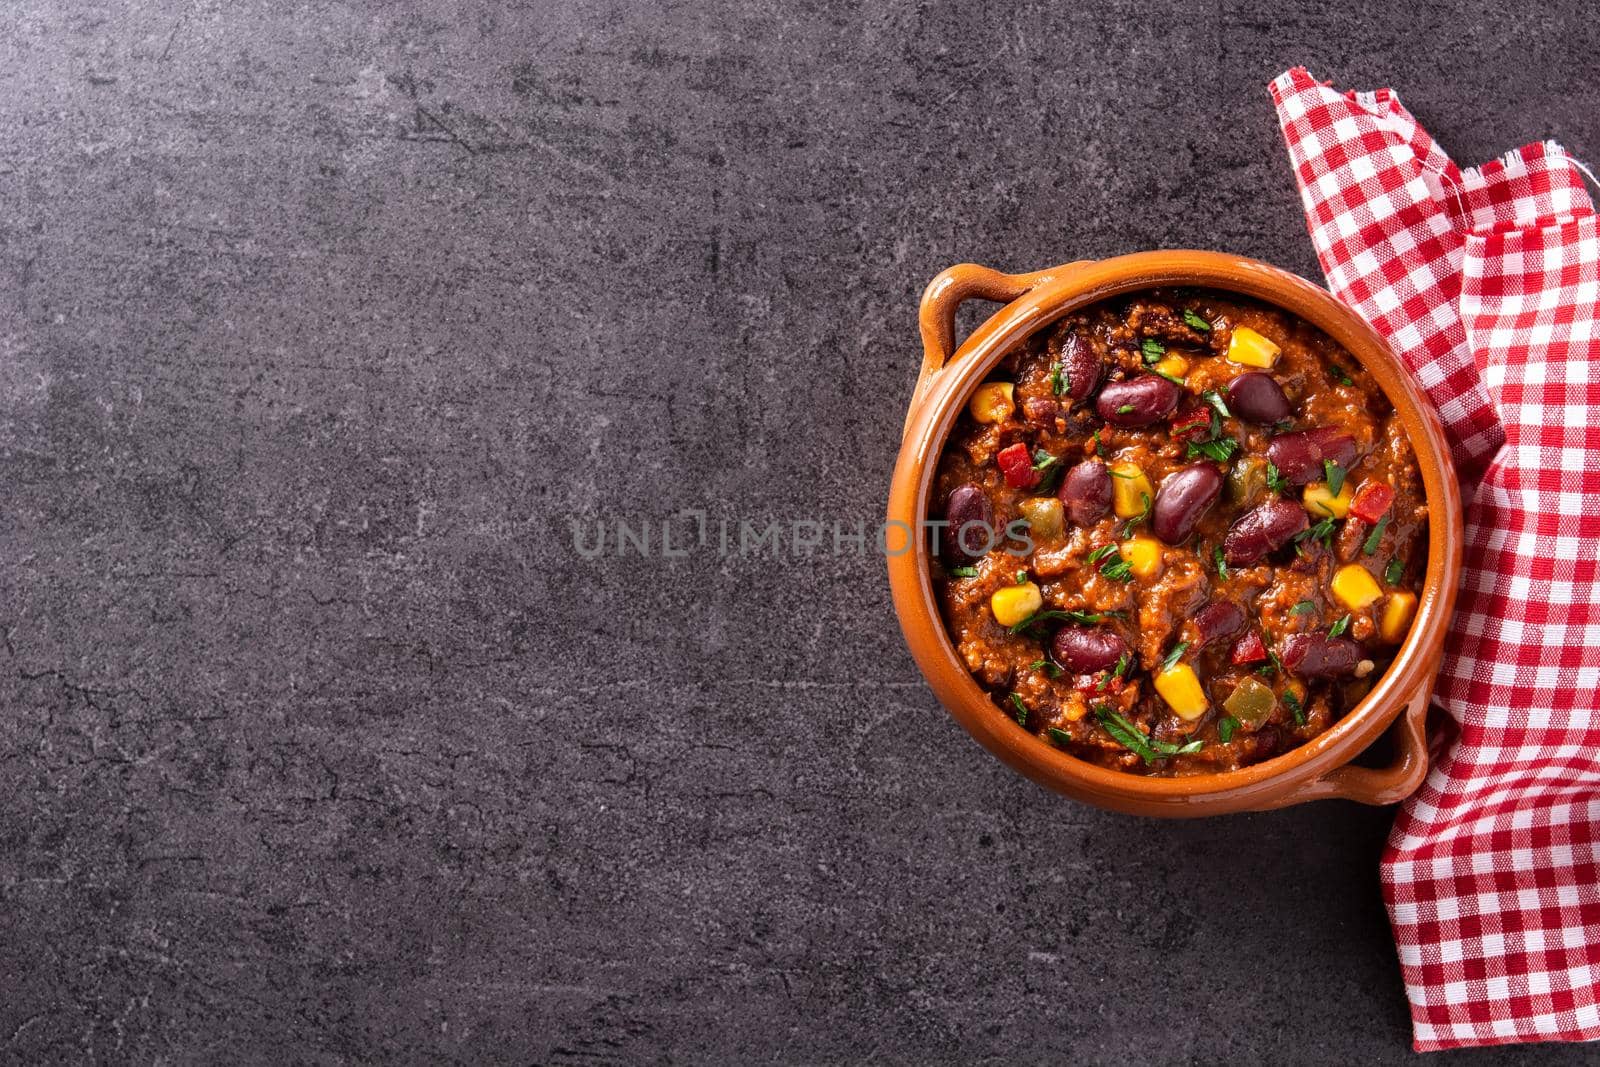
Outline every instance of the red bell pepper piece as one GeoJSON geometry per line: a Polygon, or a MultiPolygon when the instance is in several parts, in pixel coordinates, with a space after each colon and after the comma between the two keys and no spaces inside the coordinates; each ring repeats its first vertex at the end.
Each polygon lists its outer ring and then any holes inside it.
{"type": "Polygon", "coordinates": [[[1171,425],[1171,433],[1177,440],[1201,440],[1209,431],[1211,419],[1209,410],[1203,407],[1197,407],[1187,412],[1174,416],[1171,425]]]}
{"type": "Polygon", "coordinates": [[[1363,483],[1355,494],[1349,509],[1350,513],[1370,524],[1375,524],[1391,506],[1395,496],[1394,490],[1387,484],[1370,480],[1363,483]]]}
{"type": "Polygon", "coordinates": [[[1268,653],[1260,636],[1255,631],[1250,631],[1236,642],[1231,651],[1231,660],[1234,665],[1243,665],[1267,661],[1268,653]]]}
{"type": "Polygon", "coordinates": [[[1040,479],[1040,473],[1034,469],[1033,460],[1025,443],[1018,442],[1000,451],[996,457],[996,461],[1008,486],[1019,489],[1030,489],[1036,486],[1040,479]]]}

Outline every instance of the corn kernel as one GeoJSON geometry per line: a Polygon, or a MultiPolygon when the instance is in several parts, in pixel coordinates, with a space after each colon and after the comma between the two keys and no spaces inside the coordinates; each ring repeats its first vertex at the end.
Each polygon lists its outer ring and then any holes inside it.
{"type": "Polygon", "coordinates": [[[1022,584],[1005,586],[995,591],[991,597],[991,610],[996,622],[1005,627],[1014,626],[1030,617],[1043,607],[1042,593],[1038,585],[1029,581],[1022,584]]]}
{"type": "Polygon", "coordinates": [[[1175,354],[1170,354],[1154,364],[1152,370],[1160,374],[1173,378],[1181,379],[1185,377],[1189,368],[1189,364],[1187,360],[1175,354]]]}
{"type": "Polygon", "coordinates": [[[1333,576],[1330,584],[1332,595],[1351,611],[1361,610],[1382,596],[1382,589],[1366,568],[1359,564],[1349,564],[1340,568],[1333,576]]]}
{"type": "Polygon", "coordinates": [[[1192,723],[1206,712],[1208,705],[1204,691],[1194,670],[1187,664],[1179,663],[1157,675],[1154,682],[1154,688],[1177,716],[1192,723]]]}
{"type": "Polygon", "coordinates": [[[969,414],[979,423],[996,423],[1008,420],[1015,410],[1014,385],[1009,382],[990,382],[979,386],[975,391],[968,405],[969,414]]]}
{"type": "Polygon", "coordinates": [[[1133,575],[1141,579],[1150,579],[1160,572],[1162,564],[1162,545],[1154,539],[1147,537],[1136,537],[1120,543],[1119,550],[1122,559],[1127,562],[1133,575]]]}
{"type": "Polygon", "coordinates": [[[1319,481],[1308,483],[1303,494],[1303,504],[1315,519],[1319,520],[1325,518],[1344,519],[1348,512],[1353,495],[1351,487],[1347,478],[1337,495],[1330,493],[1328,483],[1319,481]]]}
{"type": "Polygon", "coordinates": [[[1154,490],[1149,479],[1138,465],[1124,462],[1111,465],[1109,469],[1112,476],[1113,502],[1113,511],[1120,518],[1131,518],[1143,514],[1154,496],[1154,490]]]}
{"type": "Polygon", "coordinates": [[[1226,355],[1228,362],[1266,369],[1272,368],[1277,361],[1280,351],[1279,346],[1261,334],[1247,327],[1234,327],[1226,355]]]}
{"type": "Polygon", "coordinates": [[[1383,640],[1389,643],[1396,644],[1402,641],[1409,629],[1417,608],[1417,598],[1415,594],[1407,591],[1400,591],[1391,594],[1383,610],[1379,626],[1379,633],[1383,640]]]}

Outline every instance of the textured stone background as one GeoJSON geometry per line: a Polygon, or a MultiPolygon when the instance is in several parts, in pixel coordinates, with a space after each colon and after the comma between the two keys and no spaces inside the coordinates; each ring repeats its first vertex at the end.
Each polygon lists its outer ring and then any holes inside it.
{"type": "MultiPolygon", "coordinates": [[[[1315,273],[1263,83],[1294,61],[1355,88],[1392,84],[1464,164],[1546,135],[1596,158],[1600,30],[1578,2],[1531,14],[1500,3],[1210,4],[876,4],[791,0],[708,3],[98,3],[28,0],[0,14],[0,562],[0,1054],[6,1061],[715,1060],[1406,1062],[1409,1024],[1374,872],[1390,813],[1337,804],[1185,825],[1137,821],[1062,802],[1006,772],[954,727],[921,683],[892,619],[880,560],[580,559],[571,549],[567,516],[660,517],[687,506],[730,517],[877,520],[916,363],[913,303],[932,273],[965,258],[1016,269],[1155,246],[1216,246],[1315,273]]],[[[1595,1063],[1593,1049],[1504,1052],[1505,1063],[1595,1063]]]]}

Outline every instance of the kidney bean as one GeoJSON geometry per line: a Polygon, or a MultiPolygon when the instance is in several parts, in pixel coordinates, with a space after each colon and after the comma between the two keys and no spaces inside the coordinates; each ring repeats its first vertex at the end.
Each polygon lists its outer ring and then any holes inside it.
{"type": "Polygon", "coordinates": [[[1201,647],[1215,640],[1233,635],[1245,625],[1245,613],[1237,604],[1226,600],[1216,600],[1203,607],[1193,618],[1198,636],[1198,643],[1201,647]]]}
{"type": "Polygon", "coordinates": [[[1240,418],[1257,423],[1266,424],[1277,422],[1288,417],[1291,411],[1289,401],[1281,388],[1271,376],[1263,372],[1248,372],[1234,379],[1227,387],[1226,402],[1230,410],[1240,418]]]}
{"type": "Polygon", "coordinates": [[[1255,733],[1252,738],[1254,749],[1253,755],[1256,760],[1263,760],[1269,758],[1277,754],[1281,741],[1279,731],[1274,726],[1265,726],[1255,733]]]}
{"type": "Polygon", "coordinates": [[[1065,476],[1058,493],[1070,520],[1083,526],[1090,526],[1099,521],[1109,510],[1112,498],[1111,477],[1105,464],[1098,460],[1086,460],[1075,465],[1065,476]]]}
{"type": "Polygon", "coordinates": [[[1281,434],[1273,438],[1267,449],[1268,458],[1290,484],[1301,485],[1323,478],[1323,460],[1331,460],[1348,470],[1357,457],[1354,442],[1350,436],[1333,427],[1321,427],[1313,430],[1281,434]]]}
{"type": "Polygon", "coordinates": [[[942,553],[947,560],[969,562],[982,557],[997,541],[994,531],[994,518],[992,505],[987,495],[981,487],[971,482],[955,487],[948,497],[944,516],[949,524],[942,532],[942,553]]]}
{"type": "Polygon", "coordinates": [[[1075,333],[1070,333],[1063,343],[1058,357],[1060,362],[1066,389],[1063,395],[1071,402],[1081,401],[1090,395],[1101,380],[1104,368],[1101,359],[1087,339],[1075,333]]]}
{"type": "Polygon", "coordinates": [[[1298,503],[1275,498],[1263,503],[1234,521],[1223,541],[1223,552],[1226,563],[1237,565],[1251,565],[1288,542],[1291,538],[1310,527],[1305,508],[1298,503]]]}
{"type": "Polygon", "coordinates": [[[1286,670],[1305,678],[1329,678],[1353,674],[1362,657],[1361,646],[1347,638],[1334,638],[1321,633],[1299,633],[1285,638],[1280,647],[1280,656],[1286,670]]]}
{"type": "Polygon", "coordinates": [[[1068,625],[1057,630],[1052,642],[1052,653],[1056,662],[1066,670],[1086,674],[1110,668],[1126,653],[1127,647],[1122,638],[1109,630],[1068,625]]]}
{"type": "Polygon", "coordinates": [[[1321,475],[1319,451],[1304,432],[1292,432],[1275,436],[1268,444],[1267,453],[1269,461],[1277,468],[1278,472],[1292,484],[1303,484],[1321,475]]]}
{"type": "Polygon", "coordinates": [[[1323,459],[1331,460],[1348,470],[1356,462],[1357,456],[1356,446],[1353,437],[1334,427],[1324,427],[1307,431],[1316,443],[1321,451],[1323,459]]]}
{"type": "Polygon", "coordinates": [[[1221,491],[1224,479],[1215,464],[1202,462],[1190,465],[1165,477],[1156,493],[1152,510],[1152,529],[1162,541],[1175,545],[1187,539],[1198,522],[1217,499],[1221,491]]]}
{"type": "Polygon", "coordinates": [[[1175,409],[1180,395],[1180,388],[1174,383],[1155,375],[1143,375],[1130,379],[1108,384],[1101,390],[1095,409],[1102,419],[1113,425],[1127,427],[1145,426],[1164,418],[1175,409]]]}

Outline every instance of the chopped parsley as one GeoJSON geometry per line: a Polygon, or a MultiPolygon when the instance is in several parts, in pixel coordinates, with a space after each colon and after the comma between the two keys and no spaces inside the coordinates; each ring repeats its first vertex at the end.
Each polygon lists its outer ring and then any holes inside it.
{"type": "Polygon", "coordinates": [[[1029,710],[1019,694],[1012,692],[1009,697],[1016,709],[1015,714],[1015,718],[1019,726],[1026,727],[1029,715],[1029,710]]]}
{"type": "Polygon", "coordinates": [[[1135,725],[1113,709],[1104,705],[1094,707],[1096,717],[1103,729],[1117,742],[1138,755],[1148,764],[1169,756],[1193,753],[1203,748],[1203,741],[1196,739],[1181,745],[1149,737],[1135,725]]]}
{"type": "Polygon", "coordinates": [[[1397,559],[1392,559],[1385,569],[1385,579],[1389,585],[1397,585],[1403,576],[1404,570],[1404,566],[1401,561],[1397,559]]]}
{"type": "Polygon", "coordinates": [[[1116,410],[1117,414],[1125,414],[1133,412],[1135,410],[1133,404],[1124,404],[1119,406],[1116,410]]]}
{"type": "Polygon", "coordinates": [[[1069,610],[1064,613],[1074,621],[1086,624],[1096,624],[1108,618],[1125,618],[1125,612],[1118,610],[1099,612],[1086,612],[1074,610],[1069,610]]]}
{"type": "Polygon", "coordinates": [[[1390,516],[1384,515],[1380,519],[1366,539],[1363,545],[1363,553],[1369,556],[1374,554],[1380,545],[1382,536],[1390,520],[1390,516]]]}
{"type": "Polygon", "coordinates": [[[1100,435],[1100,430],[1096,429],[1093,434],[1094,450],[1095,454],[1103,458],[1105,454],[1100,435]]]}
{"type": "Polygon", "coordinates": [[[1199,751],[1203,746],[1204,742],[1199,739],[1192,740],[1181,745],[1152,739],[1149,743],[1164,755],[1175,755],[1188,754],[1199,751]]]}
{"type": "Polygon", "coordinates": [[[1180,642],[1170,651],[1162,661],[1161,669],[1162,673],[1171,670],[1177,663],[1183,654],[1189,646],[1187,642],[1180,642]]]}
{"type": "Polygon", "coordinates": [[[1201,393],[1201,399],[1219,415],[1224,418],[1232,417],[1231,412],[1218,392],[1214,390],[1207,390],[1201,393]]]}
{"type": "Polygon", "coordinates": [[[1027,584],[1028,580],[1027,570],[1023,569],[1019,569],[1015,575],[1015,584],[1020,586],[1021,585],[1027,584]]]}
{"type": "Polygon", "coordinates": [[[1268,489],[1274,493],[1281,493],[1287,486],[1287,481],[1275,465],[1269,460],[1267,465],[1266,478],[1268,489]]]}
{"type": "Polygon", "coordinates": [[[1036,494],[1046,496],[1053,492],[1055,480],[1062,474],[1064,469],[1059,458],[1041,449],[1035,449],[1033,453],[1033,471],[1040,476],[1032,491],[1036,494]]]}
{"type": "Polygon", "coordinates": [[[1349,386],[1354,384],[1347,372],[1339,365],[1330,363],[1329,367],[1335,377],[1342,385],[1349,386]]]}
{"type": "Polygon", "coordinates": [[[1129,660],[1126,652],[1120,654],[1116,664],[1111,673],[1117,677],[1122,677],[1126,671],[1129,665],[1129,660]]]}
{"type": "Polygon", "coordinates": [[[1228,569],[1224,560],[1221,545],[1216,545],[1213,551],[1213,558],[1219,579],[1226,581],[1229,577],[1228,569]]]}
{"type": "Polygon", "coordinates": [[[1228,462],[1240,447],[1236,439],[1227,437],[1214,440],[1188,443],[1186,451],[1186,458],[1192,459],[1198,456],[1203,456],[1220,463],[1228,462]]]}
{"type": "Polygon", "coordinates": [[[1114,544],[1107,544],[1091,553],[1087,558],[1087,562],[1091,564],[1097,563],[1108,555],[1118,552],[1118,547],[1114,544]]]}
{"type": "Polygon", "coordinates": [[[1059,396],[1069,392],[1071,388],[1070,372],[1062,362],[1058,361],[1052,364],[1049,380],[1054,394],[1059,396]]]}
{"type": "Polygon", "coordinates": [[[1148,764],[1162,757],[1151,745],[1147,736],[1124,717],[1108,707],[1102,705],[1095,708],[1096,717],[1107,733],[1120,744],[1139,755],[1148,764]]]}
{"type": "Polygon", "coordinates": [[[1241,723],[1232,716],[1224,716],[1218,723],[1219,740],[1225,744],[1230,742],[1233,734],[1241,723]]]}
{"type": "Polygon", "coordinates": [[[1192,310],[1186,308],[1183,312],[1183,318],[1187,325],[1196,330],[1203,332],[1208,332],[1212,329],[1211,325],[1208,321],[1192,310]]]}
{"type": "Polygon", "coordinates": [[[1306,540],[1321,541],[1330,548],[1334,527],[1334,521],[1331,517],[1322,519],[1314,525],[1296,535],[1293,540],[1297,545],[1301,542],[1306,540]]]}
{"type": "Polygon", "coordinates": [[[1067,745],[1071,743],[1072,739],[1071,734],[1066,731],[1054,727],[1050,727],[1047,732],[1051,739],[1059,745],[1067,745]]]}
{"type": "Polygon", "coordinates": [[[1018,634],[1035,625],[1046,621],[1059,620],[1091,625],[1098,623],[1109,617],[1121,617],[1121,612],[1090,613],[1076,610],[1052,610],[1041,610],[1009,628],[1009,633],[1018,634]]]}
{"type": "Polygon", "coordinates": [[[1153,369],[1157,375],[1175,384],[1181,385],[1185,384],[1185,379],[1167,372],[1155,366],[1153,369]]]}
{"type": "Polygon", "coordinates": [[[1345,633],[1349,626],[1351,619],[1351,614],[1346,614],[1338,620],[1329,628],[1328,635],[1331,638],[1336,638],[1345,633]]]}
{"type": "Polygon", "coordinates": [[[1330,495],[1338,496],[1345,482],[1346,472],[1339,464],[1331,460],[1325,459],[1323,465],[1326,481],[1330,495]]]}
{"type": "Polygon", "coordinates": [[[1151,511],[1151,499],[1149,493],[1140,493],[1143,504],[1141,512],[1129,518],[1124,524],[1123,533],[1125,537],[1134,529],[1148,519],[1151,511]]]}
{"type": "Polygon", "coordinates": [[[1142,341],[1141,350],[1143,358],[1146,363],[1155,363],[1165,355],[1166,349],[1162,343],[1152,338],[1147,338],[1142,341]]]}
{"type": "Polygon", "coordinates": [[[1121,582],[1132,581],[1131,565],[1118,554],[1113,559],[1109,559],[1100,567],[1100,573],[1109,579],[1121,582]]]}
{"type": "Polygon", "coordinates": [[[1304,726],[1306,721],[1300,700],[1293,691],[1285,691],[1282,698],[1290,711],[1297,726],[1304,726]]]}
{"type": "Polygon", "coordinates": [[[1309,600],[1302,600],[1294,605],[1290,610],[1290,615],[1301,615],[1313,613],[1317,610],[1314,602],[1309,600]]]}
{"type": "Polygon", "coordinates": [[[1063,673],[1061,668],[1048,657],[1041,657],[1029,665],[1030,670],[1038,671],[1043,670],[1050,678],[1057,678],[1063,673]]]}
{"type": "Polygon", "coordinates": [[[978,577],[978,572],[976,568],[972,566],[960,566],[949,569],[948,573],[953,577],[968,579],[978,577]]]}
{"type": "MultiPolygon", "coordinates": [[[[1213,441],[1222,437],[1222,421],[1216,409],[1199,408],[1175,417],[1173,421],[1174,432],[1180,440],[1192,437],[1193,441],[1213,441]]],[[[1195,453],[1191,451],[1188,458],[1192,458],[1195,453]]]]}

